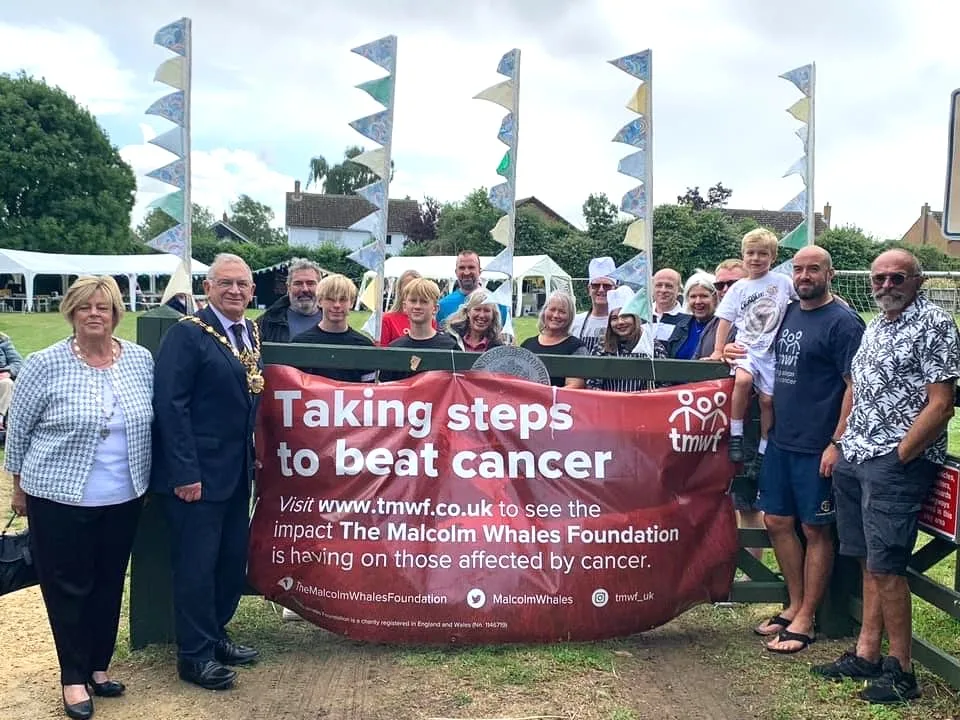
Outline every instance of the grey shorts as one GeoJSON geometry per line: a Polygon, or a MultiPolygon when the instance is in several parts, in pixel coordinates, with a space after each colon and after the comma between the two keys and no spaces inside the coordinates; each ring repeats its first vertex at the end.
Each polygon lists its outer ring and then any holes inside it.
{"type": "Polygon", "coordinates": [[[937,465],[921,457],[904,464],[899,461],[897,450],[859,463],[851,463],[842,458],[834,468],[833,483],[840,548],[840,554],[865,559],[867,570],[879,574],[904,575],[918,534],[918,515],[938,472],[937,465]]]}

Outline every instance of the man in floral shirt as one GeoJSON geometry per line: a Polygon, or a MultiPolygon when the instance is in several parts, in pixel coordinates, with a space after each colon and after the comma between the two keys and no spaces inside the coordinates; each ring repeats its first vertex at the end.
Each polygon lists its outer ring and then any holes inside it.
{"type": "Polygon", "coordinates": [[[863,568],[863,618],[855,653],[845,653],[833,663],[814,667],[814,673],[834,679],[845,677],[870,680],[860,697],[872,703],[897,703],[918,698],[920,693],[911,664],[911,596],[905,573],[917,535],[917,517],[946,454],[946,425],[954,413],[955,382],[960,372],[960,339],[954,319],[919,291],[924,279],[916,257],[900,249],[883,252],[871,266],[872,291],[880,312],[869,324],[852,365],[853,403],[846,430],[839,443],[843,455],[833,472],[840,554],[859,558],[863,568]],[[889,657],[881,657],[881,637],[885,628],[889,639],[889,657]]]}

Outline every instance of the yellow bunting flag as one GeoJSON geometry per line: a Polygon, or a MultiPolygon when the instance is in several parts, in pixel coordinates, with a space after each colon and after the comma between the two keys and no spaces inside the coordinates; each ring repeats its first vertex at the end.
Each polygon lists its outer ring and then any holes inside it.
{"type": "Polygon", "coordinates": [[[810,98],[804,97],[799,100],[787,110],[793,117],[802,122],[807,123],[809,122],[810,105],[810,98]]]}
{"type": "Polygon", "coordinates": [[[626,108],[638,114],[642,114],[646,113],[647,97],[647,87],[645,83],[639,87],[628,102],[626,108]]]}
{"type": "Polygon", "coordinates": [[[364,152],[350,159],[350,162],[361,164],[373,171],[377,176],[383,179],[387,177],[387,173],[386,152],[384,148],[377,148],[377,149],[364,152]]]}
{"type": "Polygon", "coordinates": [[[505,246],[508,244],[509,228],[509,215],[504,215],[500,217],[495,226],[490,232],[493,239],[498,243],[505,246]]]}
{"type": "Polygon", "coordinates": [[[184,90],[186,85],[185,78],[185,69],[186,61],[184,57],[178,56],[169,59],[162,63],[156,71],[154,80],[168,85],[179,90],[184,90]]]}
{"type": "Polygon", "coordinates": [[[639,250],[645,250],[645,220],[639,219],[629,225],[626,232],[623,244],[639,250]]]}
{"type": "Polygon", "coordinates": [[[503,107],[510,112],[514,112],[513,101],[514,88],[512,81],[508,80],[490,87],[475,96],[474,99],[480,99],[490,101],[503,107]]]}
{"type": "Polygon", "coordinates": [[[380,288],[380,280],[378,276],[369,282],[360,299],[361,303],[371,311],[375,311],[378,305],[378,300],[383,297],[380,288]]]}

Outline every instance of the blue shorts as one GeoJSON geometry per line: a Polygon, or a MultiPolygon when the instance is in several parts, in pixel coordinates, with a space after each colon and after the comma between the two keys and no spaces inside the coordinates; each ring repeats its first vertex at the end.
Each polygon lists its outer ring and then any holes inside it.
{"type": "Polygon", "coordinates": [[[779,516],[799,518],[802,523],[809,525],[823,525],[835,522],[835,512],[831,479],[819,476],[821,454],[796,452],[778,448],[772,438],[768,444],[760,473],[758,506],[763,512],[779,516]]]}

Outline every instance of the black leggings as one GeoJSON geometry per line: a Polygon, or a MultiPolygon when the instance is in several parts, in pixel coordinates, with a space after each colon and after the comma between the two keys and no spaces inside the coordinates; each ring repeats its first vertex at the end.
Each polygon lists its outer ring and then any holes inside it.
{"type": "Polygon", "coordinates": [[[142,506],[142,498],[117,505],[98,507],[78,507],[27,495],[27,511],[31,541],[42,593],[55,642],[63,685],[83,684],[89,680],[92,672],[107,670],[115,648],[126,570],[142,506]]]}

